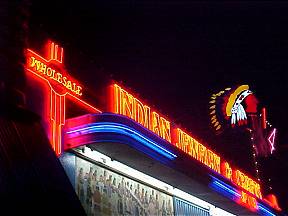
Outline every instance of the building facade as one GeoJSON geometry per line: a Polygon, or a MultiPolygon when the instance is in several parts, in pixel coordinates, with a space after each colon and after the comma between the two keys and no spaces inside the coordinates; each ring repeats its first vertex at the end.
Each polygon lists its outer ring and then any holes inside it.
{"type": "Polygon", "coordinates": [[[234,166],[227,160],[195,139],[190,133],[182,129],[156,110],[136,97],[119,84],[113,83],[107,87],[106,93],[102,95],[105,105],[98,109],[98,104],[90,100],[86,100],[85,86],[70,75],[65,67],[63,59],[64,49],[50,40],[46,49],[46,55],[40,54],[31,49],[27,49],[27,56],[26,71],[28,79],[30,94],[28,100],[32,110],[41,115],[53,149],[58,156],[83,207],[88,215],[208,215],[280,215],[281,211],[274,196],[268,197],[262,193],[261,184],[241,170],[234,166]]]}

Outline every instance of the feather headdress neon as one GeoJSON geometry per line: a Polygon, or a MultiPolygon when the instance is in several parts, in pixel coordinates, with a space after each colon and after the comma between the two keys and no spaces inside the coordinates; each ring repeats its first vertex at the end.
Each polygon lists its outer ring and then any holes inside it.
{"type": "Polygon", "coordinates": [[[257,106],[257,99],[254,97],[252,91],[250,91],[248,85],[241,85],[234,88],[227,88],[211,96],[209,111],[210,117],[210,121],[217,134],[220,133],[228,126],[234,127],[237,125],[239,126],[247,124],[247,109],[253,102],[253,107],[257,106]],[[256,100],[246,100],[252,96],[256,100]]]}

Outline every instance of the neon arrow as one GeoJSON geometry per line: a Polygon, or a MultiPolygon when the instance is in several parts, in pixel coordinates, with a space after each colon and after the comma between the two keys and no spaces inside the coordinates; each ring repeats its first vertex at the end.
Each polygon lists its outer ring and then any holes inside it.
{"type": "Polygon", "coordinates": [[[271,155],[272,153],[275,149],[274,145],[276,132],[276,128],[273,129],[275,130],[273,130],[268,138],[269,143],[271,146],[271,155]]]}

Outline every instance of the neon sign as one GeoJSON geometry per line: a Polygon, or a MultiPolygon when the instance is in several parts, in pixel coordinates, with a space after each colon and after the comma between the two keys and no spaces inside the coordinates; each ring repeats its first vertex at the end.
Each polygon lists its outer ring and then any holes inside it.
{"type": "Polygon", "coordinates": [[[113,101],[116,101],[112,107],[112,112],[124,115],[134,120],[148,129],[152,131],[161,137],[171,143],[171,137],[170,122],[149,107],[149,106],[145,105],[139,100],[119,86],[115,84],[113,86],[113,101]]]}
{"type": "Polygon", "coordinates": [[[271,155],[275,149],[274,142],[275,144],[276,129],[275,127],[269,136],[268,139],[268,141],[271,147],[270,149],[271,155]]]}
{"type": "Polygon", "coordinates": [[[253,194],[260,199],[262,199],[262,195],[260,187],[260,185],[249,177],[239,170],[235,170],[234,172],[233,170],[233,180],[232,180],[235,184],[244,189],[252,194],[253,194]]]}
{"type": "Polygon", "coordinates": [[[266,124],[267,118],[266,109],[264,106],[261,111],[262,126],[263,129],[266,129],[267,127],[267,122],[266,124]]]}
{"type": "Polygon", "coordinates": [[[253,211],[257,210],[258,208],[257,202],[255,198],[247,193],[243,191],[241,191],[241,195],[239,200],[238,202],[243,205],[252,210],[253,211]]]}
{"type": "Polygon", "coordinates": [[[259,184],[239,170],[231,167],[228,162],[222,160],[220,156],[219,156],[178,127],[174,128],[170,123],[170,122],[153,110],[147,105],[143,103],[118,85],[114,83],[111,90],[112,98],[110,108],[111,111],[118,114],[124,115],[134,120],[172,144],[182,151],[219,174],[223,176],[239,187],[243,189],[243,196],[242,202],[249,203],[254,206],[252,198],[248,198],[248,193],[260,199],[262,199],[261,189],[259,184]]]}
{"type": "Polygon", "coordinates": [[[253,114],[257,113],[257,107],[258,101],[254,95],[252,91],[250,91],[248,85],[241,85],[234,88],[227,88],[217,93],[212,95],[209,102],[210,104],[209,111],[210,109],[210,121],[212,126],[215,130],[217,134],[221,133],[227,125],[231,125],[231,127],[246,125],[248,122],[247,117],[247,113],[251,114],[252,112],[253,114]]]}
{"type": "Polygon", "coordinates": [[[49,90],[47,93],[48,99],[44,102],[47,108],[48,114],[47,118],[49,119],[50,129],[48,130],[48,134],[52,147],[57,155],[60,155],[62,151],[62,128],[65,123],[66,99],[66,95],[70,99],[79,104],[87,109],[91,112],[101,112],[96,108],[87,103],[78,97],[83,95],[82,90],[83,88],[78,82],[68,75],[63,64],[63,57],[64,49],[58,45],[53,42],[49,41],[47,45],[46,53],[47,53],[46,59],[30,49],[26,49],[26,60],[27,58],[25,69],[26,67],[27,74],[40,79],[40,80],[44,81],[44,84],[49,85],[49,90]]]}
{"type": "Polygon", "coordinates": [[[221,173],[221,168],[220,170],[221,164],[221,160],[220,156],[219,156],[209,149],[190,136],[179,128],[178,127],[175,131],[176,135],[176,141],[175,145],[180,149],[190,156],[204,164],[213,170],[218,173],[221,173]]]}
{"type": "MultiPolygon", "coordinates": [[[[229,163],[222,160],[221,157],[193,138],[178,127],[174,128],[172,124],[161,115],[150,107],[142,102],[119,86],[115,84],[112,88],[112,93],[113,99],[111,100],[112,106],[111,111],[115,113],[127,116],[153,132],[179,149],[193,158],[229,180],[243,190],[241,190],[241,202],[246,204],[252,208],[255,208],[255,197],[262,199],[261,189],[259,184],[239,170],[232,168],[229,163]]],[[[27,48],[27,59],[26,70],[28,74],[41,80],[50,87],[48,92],[47,90],[48,101],[46,101],[49,119],[51,128],[50,133],[50,138],[52,147],[57,155],[61,154],[62,150],[62,128],[65,123],[66,113],[66,99],[70,99],[94,113],[101,113],[101,111],[81,99],[83,87],[80,83],[69,76],[64,67],[63,62],[63,56],[64,50],[55,43],[50,42],[48,48],[48,56],[45,58],[27,48]]],[[[169,158],[174,158],[178,156],[166,151],[159,146],[145,140],[145,144],[151,148],[156,149],[164,154],[169,158]]],[[[118,127],[117,130],[125,130],[118,127]]]]}
{"type": "Polygon", "coordinates": [[[251,178],[244,174],[244,173],[237,169],[233,169],[228,162],[223,162],[221,165],[221,174],[232,182],[236,185],[244,189],[252,194],[253,194],[260,199],[262,199],[262,195],[261,190],[259,183],[258,183],[251,178]]]}
{"type": "Polygon", "coordinates": [[[257,202],[255,197],[256,197],[262,200],[262,196],[260,184],[255,181],[251,178],[244,174],[244,173],[237,169],[233,169],[228,162],[222,162],[221,165],[221,174],[240,188],[245,189],[240,191],[239,192],[240,196],[239,197],[236,201],[242,205],[254,211],[257,210],[257,202]]]}
{"type": "Polygon", "coordinates": [[[55,81],[58,84],[62,84],[66,89],[79,96],[83,95],[82,94],[81,89],[82,91],[82,87],[76,83],[70,80],[65,76],[61,73],[52,68],[47,66],[44,62],[38,59],[37,58],[37,57],[30,56],[29,60],[31,61],[29,63],[28,61],[28,66],[27,68],[45,77],[55,81]]]}
{"type": "Polygon", "coordinates": [[[237,189],[228,184],[227,184],[214,176],[211,176],[212,180],[210,186],[213,189],[227,197],[233,200],[239,204],[248,208],[252,211],[254,212],[258,210],[258,203],[256,199],[254,197],[247,193],[243,191],[240,191],[237,189]]]}

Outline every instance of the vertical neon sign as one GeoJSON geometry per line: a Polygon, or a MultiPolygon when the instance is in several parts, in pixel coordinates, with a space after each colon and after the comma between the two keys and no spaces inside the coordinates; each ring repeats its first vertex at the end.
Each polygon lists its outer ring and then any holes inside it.
{"type": "MultiPolygon", "coordinates": [[[[57,155],[61,155],[62,127],[65,122],[65,94],[61,94],[57,93],[51,86],[50,101],[50,105],[51,129],[51,143],[53,148],[57,155]]],[[[63,48],[59,49],[58,45],[52,42],[50,42],[50,60],[56,61],[61,64],[62,64],[63,56],[63,48]]]]}
{"type": "Polygon", "coordinates": [[[67,96],[71,99],[87,109],[91,112],[97,113],[102,112],[97,109],[81,99],[83,87],[66,72],[63,62],[64,49],[58,45],[53,42],[49,41],[46,49],[47,55],[46,59],[28,48],[26,54],[27,59],[26,68],[28,75],[32,75],[37,77],[45,81],[49,86],[49,90],[47,93],[49,99],[46,103],[48,111],[48,115],[50,127],[48,134],[52,147],[57,155],[60,155],[62,151],[62,129],[65,123],[65,112],[66,108],[65,104],[67,96]]]}
{"type": "Polygon", "coordinates": [[[51,143],[57,155],[61,154],[62,132],[62,128],[65,123],[65,95],[62,95],[57,93],[52,89],[51,88],[50,99],[50,106],[51,128],[51,143]]]}

